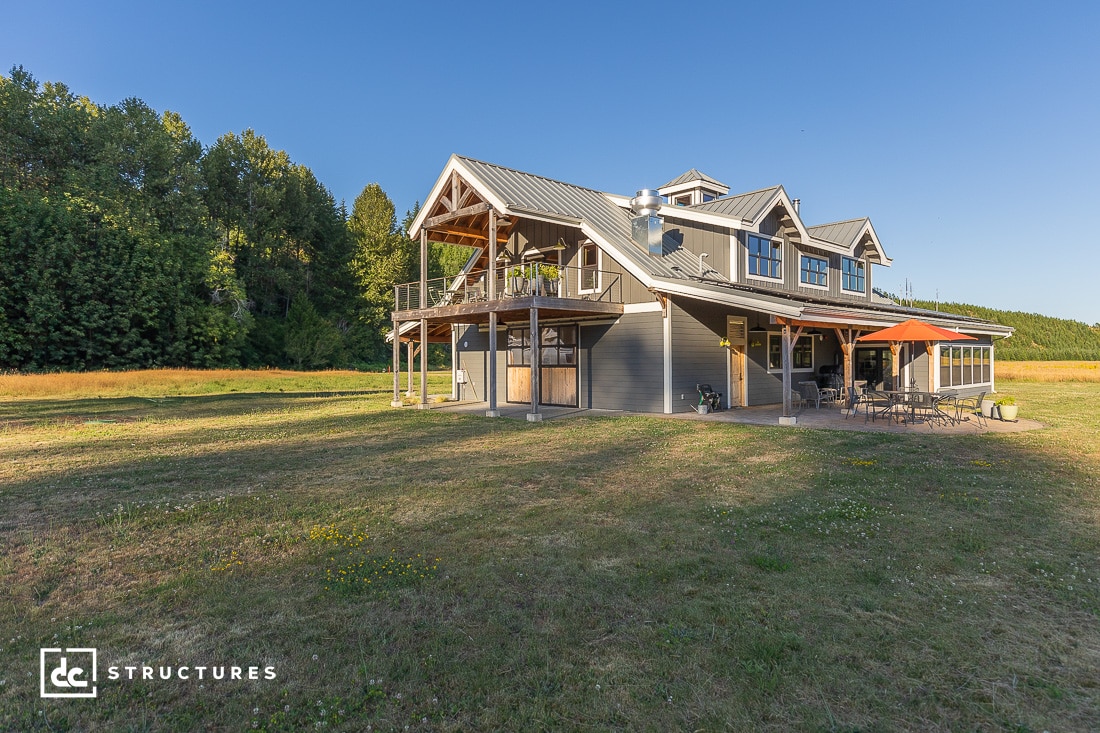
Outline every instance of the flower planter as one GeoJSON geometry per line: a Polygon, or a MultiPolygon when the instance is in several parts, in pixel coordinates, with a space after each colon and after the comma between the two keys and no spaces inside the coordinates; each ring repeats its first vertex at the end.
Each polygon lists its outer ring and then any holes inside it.
{"type": "Polygon", "coordinates": [[[980,404],[982,416],[988,419],[992,417],[995,405],[995,401],[990,399],[983,399],[980,404]]]}
{"type": "Polygon", "coordinates": [[[1008,404],[998,406],[1000,414],[1000,419],[1006,421],[1011,421],[1015,422],[1017,420],[1018,412],[1018,405],[1006,405],[1008,404]]]}

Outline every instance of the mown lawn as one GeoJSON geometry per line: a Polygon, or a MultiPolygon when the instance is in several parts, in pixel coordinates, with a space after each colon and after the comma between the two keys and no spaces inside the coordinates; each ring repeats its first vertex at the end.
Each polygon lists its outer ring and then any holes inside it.
{"type": "MultiPolygon", "coordinates": [[[[224,385],[123,388],[27,395],[5,383],[0,422],[0,730],[563,730],[1056,731],[1100,729],[1100,382],[1000,383],[1045,430],[1011,435],[951,437],[751,427],[645,417],[581,418],[534,424],[391,408],[387,375],[312,375],[297,387],[253,373],[219,376],[224,385]],[[101,679],[95,700],[39,699],[39,648],[97,647],[101,679]],[[235,665],[274,666],[276,680],[105,680],[107,666],[235,665]]],[[[433,375],[433,392],[446,391],[446,375],[433,375]]]]}

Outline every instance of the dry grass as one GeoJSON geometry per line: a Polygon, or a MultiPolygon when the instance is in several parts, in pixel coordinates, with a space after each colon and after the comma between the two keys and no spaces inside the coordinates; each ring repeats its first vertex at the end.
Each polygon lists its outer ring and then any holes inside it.
{"type": "Polygon", "coordinates": [[[1005,382],[1025,414],[1053,427],[1023,434],[955,437],[795,430],[637,417],[558,420],[537,425],[387,407],[389,395],[287,392],[277,377],[266,390],[154,400],[39,399],[1,406],[22,413],[0,435],[0,729],[33,730],[458,730],[1100,730],[1100,702],[1094,671],[1100,667],[1100,410],[1100,384],[1005,382]],[[232,685],[103,682],[96,702],[44,701],[37,697],[37,649],[53,645],[98,647],[105,664],[261,661],[277,665],[279,680],[232,685]],[[343,570],[360,583],[328,582],[343,570]],[[115,422],[80,419],[105,413],[115,422]]]}
{"type": "Polygon", "coordinates": [[[116,372],[104,372],[0,375],[0,397],[15,398],[66,397],[151,396],[207,394],[221,392],[325,390],[335,390],[356,388],[369,380],[372,385],[390,385],[391,375],[366,374],[352,371],[332,371],[312,373],[271,369],[250,371],[242,370],[157,369],[116,372]]]}
{"type": "Polygon", "coordinates": [[[998,380],[1041,382],[1100,382],[1100,362],[1078,361],[1026,361],[1018,362],[998,360],[996,366],[996,376],[998,380]]]}

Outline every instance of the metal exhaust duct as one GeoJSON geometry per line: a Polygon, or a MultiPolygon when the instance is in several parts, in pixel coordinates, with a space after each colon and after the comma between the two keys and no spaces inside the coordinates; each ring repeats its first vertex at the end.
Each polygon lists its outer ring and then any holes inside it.
{"type": "Polygon", "coordinates": [[[663,256],[663,220],[656,214],[663,200],[657,190],[644,189],[637,192],[635,196],[631,201],[631,209],[634,215],[631,219],[632,231],[632,238],[638,245],[647,250],[651,256],[663,256]]]}

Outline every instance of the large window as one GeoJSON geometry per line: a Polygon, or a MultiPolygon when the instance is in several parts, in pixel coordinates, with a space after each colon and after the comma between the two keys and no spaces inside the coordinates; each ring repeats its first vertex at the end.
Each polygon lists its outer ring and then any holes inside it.
{"type": "Polygon", "coordinates": [[[594,292],[599,290],[599,248],[593,242],[583,242],[580,247],[579,253],[580,271],[580,292],[594,292]]]}
{"type": "Polygon", "coordinates": [[[843,290],[862,293],[866,292],[865,285],[865,264],[860,260],[848,258],[843,258],[842,281],[842,286],[843,290]]]}
{"type": "MultiPolygon", "coordinates": [[[[813,336],[804,335],[799,337],[794,346],[791,361],[792,371],[813,371],[813,336]]],[[[771,333],[768,337],[768,371],[782,370],[782,334],[771,333]]]]}
{"type": "MultiPolygon", "coordinates": [[[[541,366],[575,366],[577,353],[577,327],[573,325],[540,327],[541,366]]],[[[531,332],[529,328],[512,328],[507,331],[508,349],[508,366],[531,366],[531,332]]]]}
{"type": "Polygon", "coordinates": [[[809,285],[825,287],[827,284],[828,262],[826,259],[805,255],[801,255],[800,279],[801,283],[809,285]]]}
{"type": "Polygon", "coordinates": [[[991,346],[960,346],[940,345],[940,388],[974,385],[989,384],[991,380],[991,346]]]}
{"type": "Polygon", "coordinates": [[[778,279],[782,278],[782,252],[781,241],[752,234],[748,234],[747,238],[748,256],[748,273],[754,276],[778,279]]]}

